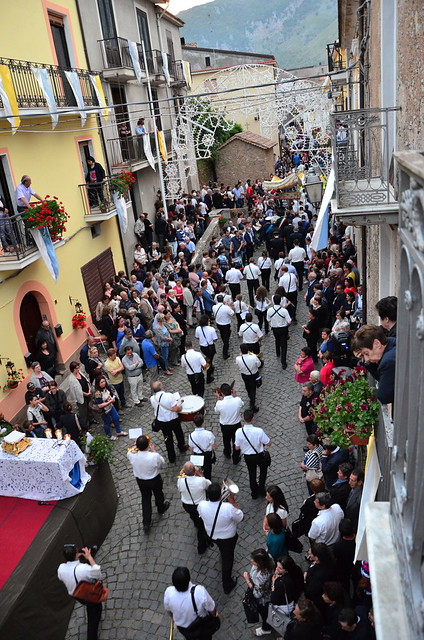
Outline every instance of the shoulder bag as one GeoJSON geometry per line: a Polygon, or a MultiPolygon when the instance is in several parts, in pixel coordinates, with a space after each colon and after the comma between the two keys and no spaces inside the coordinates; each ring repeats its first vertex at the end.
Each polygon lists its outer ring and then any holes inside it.
{"type": "MultiPolygon", "coordinates": [[[[268,467],[271,465],[271,457],[269,451],[264,450],[262,453],[263,453],[262,462],[261,460],[261,465],[268,467]]],[[[251,447],[252,447],[256,454],[260,454],[259,453],[252,444],[248,438],[243,428],[242,427],[242,431],[245,438],[251,447]]]]}
{"type": "Polygon", "coordinates": [[[248,370],[250,375],[255,375],[255,383],[257,388],[260,388],[262,385],[262,381],[263,383],[262,377],[259,373],[259,370],[256,374],[252,374],[251,370],[250,369],[246,363],[244,359],[244,356],[242,356],[242,360],[245,366],[248,370]]]}
{"type": "Polygon", "coordinates": [[[302,544],[299,540],[292,532],[289,526],[285,530],[285,542],[287,550],[296,553],[301,553],[303,548],[302,544]]]}
{"type": "Polygon", "coordinates": [[[214,450],[213,449],[209,452],[202,449],[193,439],[192,435],[190,435],[190,438],[194,445],[195,445],[202,453],[204,457],[206,453],[211,453],[211,463],[214,464],[216,463],[216,455],[214,450]]]}
{"type": "Polygon", "coordinates": [[[204,331],[204,329],[202,326],[201,328],[205,341],[207,342],[207,346],[208,354],[206,354],[210,357],[212,357],[214,356],[216,352],[216,348],[214,343],[212,341],[212,344],[210,343],[209,342],[204,331]]]}
{"type": "Polygon", "coordinates": [[[195,373],[191,364],[188,360],[187,356],[185,353],[184,356],[186,363],[192,372],[192,373],[194,376],[194,381],[196,385],[200,384],[202,381],[203,377],[204,377],[202,372],[195,373]]]}
{"type": "Polygon", "coordinates": [[[257,623],[259,620],[258,603],[256,599],[253,594],[253,588],[249,587],[246,591],[243,598],[242,603],[244,610],[246,618],[247,623],[250,624],[257,623]]]}
{"type": "Polygon", "coordinates": [[[200,617],[198,614],[198,609],[196,604],[194,595],[195,591],[195,586],[192,586],[191,590],[190,590],[193,608],[195,612],[196,616],[195,620],[187,627],[183,628],[183,634],[187,640],[197,640],[202,637],[208,637],[214,634],[221,627],[221,619],[216,615],[209,613],[204,617],[200,617]]]}
{"type": "Polygon", "coordinates": [[[160,431],[160,427],[158,424],[158,416],[160,405],[160,401],[163,395],[163,392],[159,398],[155,417],[153,421],[151,426],[153,432],[158,432],[160,431]]]}
{"type": "MultiPolygon", "coordinates": [[[[268,609],[267,619],[267,623],[277,632],[279,636],[284,637],[286,630],[288,625],[291,620],[290,614],[285,613],[281,611],[281,605],[275,605],[270,603],[268,609]]],[[[287,609],[289,606],[286,589],[284,588],[287,609]]]]}
{"type": "Polygon", "coordinates": [[[100,603],[106,601],[108,596],[109,590],[108,588],[104,586],[102,580],[96,580],[95,582],[81,581],[77,581],[76,572],[77,565],[74,569],[74,576],[76,584],[72,597],[91,603],[100,603]]]}

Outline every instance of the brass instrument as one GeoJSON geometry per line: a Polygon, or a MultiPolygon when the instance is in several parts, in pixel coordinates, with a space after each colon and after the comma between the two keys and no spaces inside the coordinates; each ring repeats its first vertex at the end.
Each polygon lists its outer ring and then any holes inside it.
{"type": "Polygon", "coordinates": [[[182,467],[179,473],[176,477],[178,479],[187,477],[186,476],[186,475],[182,467]]]}
{"type": "Polygon", "coordinates": [[[239,487],[228,477],[223,480],[222,484],[221,493],[221,499],[220,497],[221,502],[226,501],[230,495],[236,496],[239,492],[239,487]]]}

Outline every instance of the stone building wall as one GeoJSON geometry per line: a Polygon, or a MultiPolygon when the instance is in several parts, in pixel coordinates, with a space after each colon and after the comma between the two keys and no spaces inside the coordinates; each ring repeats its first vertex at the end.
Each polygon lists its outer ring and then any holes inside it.
{"type": "Polygon", "coordinates": [[[219,153],[219,157],[216,166],[218,182],[223,182],[233,186],[240,180],[243,182],[249,178],[253,181],[257,179],[268,179],[273,172],[274,168],[274,154],[272,148],[266,150],[256,146],[247,143],[241,140],[236,139],[224,147],[219,153]]]}

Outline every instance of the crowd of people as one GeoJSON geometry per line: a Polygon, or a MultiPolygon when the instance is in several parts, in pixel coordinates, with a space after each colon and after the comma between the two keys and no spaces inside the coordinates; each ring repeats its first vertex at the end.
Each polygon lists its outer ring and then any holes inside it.
{"type": "MultiPolygon", "coordinates": [[[[260,181],[239,183],[232,189],[212,184],[169,206],[166,220],[158,198],[154,226],[143,213],[134,228],[137,241],[131,274],[120,272],[104,285],[104,294],[95,311],[99,336],[89,338],[80,353],[80,360],[71,362],[66,393],[56,386],[55,339],[47,322],[38,337],[39,353],[27,394],[27,422],[16,427],[32,437],[45,437],[45,430],[60,425],[80,445],[81,434],[101,418],[106,436],[113,440],[129,434],[121,429],[125,407],[151,405],[152,432],[162,434],[169,465],[176,462],[175,440],[180,454],[194,453],[203,460],[200,466],[185,461],[178,483],[183,508],[194,524],[199,555],[216,545],[220,553],[223,592],[229,595],[238,581],[232,570],[238,537],[237,528],[245,517],[230,486],[223,495],[222,484],[213,478],[213,464],[219,451],[236,465],[243,459],[247,467],[252,500],[266,498],[263,526],[266,543],[260,548],[250,551],[251,567],[243,576],[255,600],[261,625],[255,629],[255,636],[272,634],[272,612],[288,617],[284,639],[345,638],[366,640],[373,638],[371,588],[367,563],[352,564],[364,476],[353,451],[321,440],[312,416],[313,401],[337,373],[361,359],[379,383],[377,394],[381,402],[393,402],[396,322],[396,297],[382,299],[377,306],[382,326],[363,325],[363,287],[356,261],[356,251],[349,229],[332,228],[327,249],[316,252],[310,247],[317,215],[304,192],[290,203],[264,191],[260,181]],[[280,487],[267,484],[270,437],[254,423],[259,407],[256,390],[262,385],[263,341],[272,338],[283,375],[296,377],[301,393],[297,418],[305,427],[305,457],[299,462],[309,496],[300,506],[298,519],[288,529],[288,505],[280,487]],[[232,384],[225,382],[216,387],[215,412],[222,436],[222,446],[212,429],[206,429],[202,412],[194,416],[194,427],[187,439],[181,427],[182,398],[165,387],[179,365],[184,369],[193,395],[204,397],[206,387],[214,381],[214,357],[221,346],[223,360],[233,357],[249,400],[247,407],[232,384]],[[206,229],[211,208],[225,206],[237,208],[196,261],[196,245],[206,229]],[[290,372],[287,353],[289,331],[301,331],[305,343],[290,372]],[[305,535],[309,541],[306,572],[290,555],[295,539],[305,535]],[[297,320],[301,304],[306,304],[307,322],[300,327],[297,320]]],[[[176,567],[163,603],[184,637],[208,639],[215,631],[216,605],[205,587],[192,584],[188,567],[176,567]],[[209,618],[209,624],[193,635],[189,628],[199,617],[209,618]]],[[[152,494],[159,514],[169,509],[160,472],[167,464],[144,429],[127,456],[142,498],[143,529],[147,536],[152,528],[152,494]]],[[[87,611],[95,628],[90,638],[97,638],[99,611],[87,611]]],[[[66,564],[79,562],[74,549],[68,552],[66,564]]],[[[96,573],[99,568],[86,550],[83,554],[96,573]]]]}

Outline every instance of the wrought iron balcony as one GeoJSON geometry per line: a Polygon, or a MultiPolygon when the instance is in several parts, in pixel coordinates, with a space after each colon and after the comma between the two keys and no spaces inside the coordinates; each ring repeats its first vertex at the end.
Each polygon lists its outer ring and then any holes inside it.
{"type": "MultiPolygon", "coordinates": [[[[114,169],[128,168],[130,167],[136,170],[143,167],[136,165],[143,165],[147,166],[147,159],[144,152],[143,143],[143,136],[129,136],[125,138],[116,138],[107,140],[108,155],[111,167],[114,169]]],[[[165,144],[168,154],[170,153],[172,141],[171,134],[171,130],[164,130],[165,144]]],[[[154,158],[156,155],[156,149],[155,134],[149,133],[150,144],[154,158]]]]}
{"type": "MultiPolygon", "coordinates": [[[[4,216],[0,216],[0,247],[2,250],[0,256],[0,271],[13,271],[22,269],[34,262],[40,258],[40,253],[20,213],[4,216]]],[[[59,241],[55,243],[55,247],[61,246],[64,241],[59,241]]]]}
{"type": "Polygon", "coordinates": [[[336,42],[331,44],[327,44],[327,50],[328,70],[329,72],[336,71],[341,71],[345,69],[346,65],[341,53],[341,49],[340,45],[336,42]]]}
{"type": "MultiPolygon", "coordinates": [[[[117,215],[117,211],[113,195],[116,190],[113,184],[113,178],[108,178],[101,183],[82,184],[78,185],[81,193],[83,203],[85,220],[88,222],[100,222],[108,220],[117,215]]],[[[124,198],[127,204],[130,201],[128,193],[124,198]]]]}
{"type": "MultiPolygon", "coordinates": [[[[14,59],[0,58],[0,64],[8,66],[11,76],[19,108],[24,109],[42,107],[47,107],[47,101],[32,71],[31,67],[46,69],[53,91],[55,102],[59,108],[74,107],[78,106],[74,94],[64,71],[76,71],[79,79],[85,106],[98,106],[98,101],[90,79],[90,75],[98,75],[97,72],[79,69],[67,69],[58,66],[14,59]]],[[[0,107],[4,107],[0,97],[0,107]]]]}
{"type": "Polygon", "coordinates": [[[383,108],[381,109],[368,109],[336,112],[331,115],[331,120],[336,186],[336,202],[333,208],[336,215],[357,224],[375,224],[383,221],[397,223],[397,203],[392,186],[391,168],[393,145],[394,119],[396,108],[383,108]]]}

